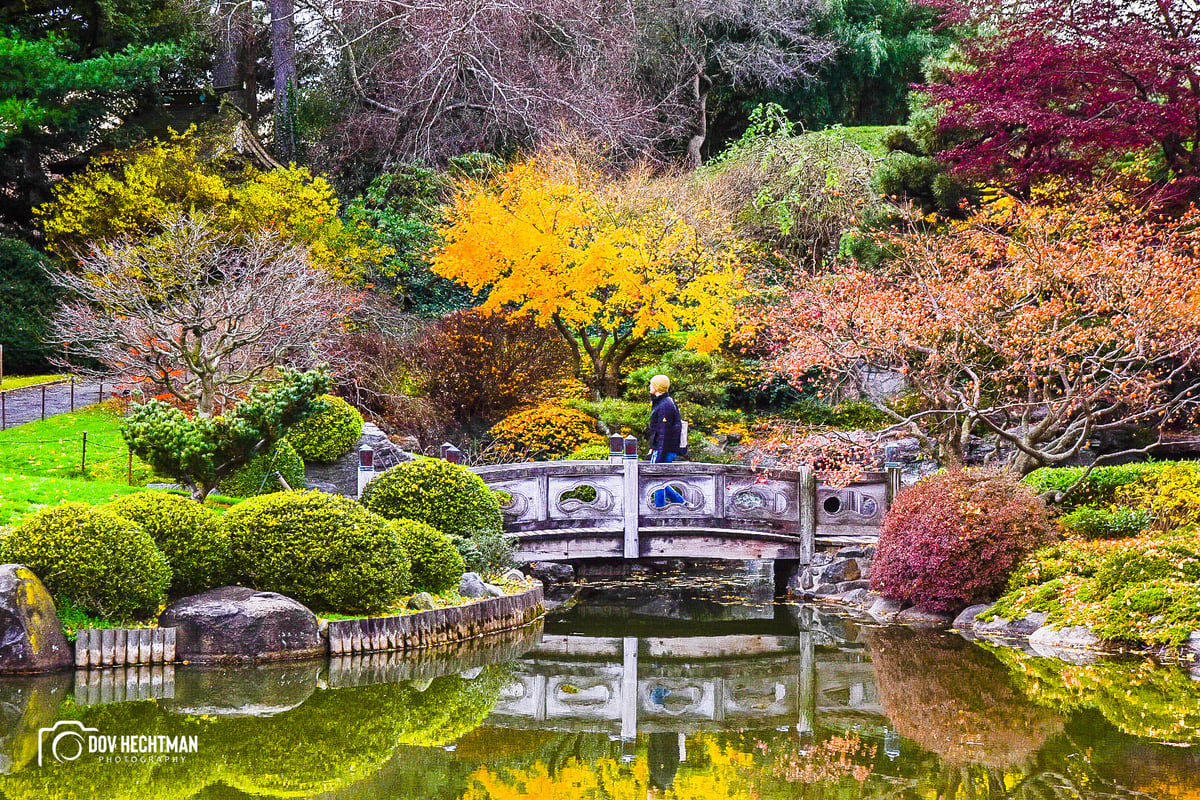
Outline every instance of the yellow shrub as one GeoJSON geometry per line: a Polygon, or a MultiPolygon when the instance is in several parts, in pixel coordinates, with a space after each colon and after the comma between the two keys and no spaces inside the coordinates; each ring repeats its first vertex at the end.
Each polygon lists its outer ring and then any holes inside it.
{"type": "Polygon", "coordinates": [[[1172,530],[1188,524],[1200,522],[1200,464],[1190,463],[1177,463],[1145,474],[1134,483],[1121,487],[1117,493],[1118,504],[1147,509],[1155,519],[1155,527],[1161,530],[1172,530]]]}
{"type": "Polygon", "coordinates": [[[504,460],[515,461],[553,460],[564,459],[580,448],[590,444],[603,443],[605,439],[595,432],[595,420],[583,411],[550,404],[544,404],[513,413],[491,428],[491,434],[495,440],[497,455],[504,460]]]}
{"type": "Polygon", "coordinates": [[[57,185],[54,200],[38,209],[46,235],[48,249],[65,258],[95,242],[128,236],[151,236],[161,232],[163,219],[175,214],[201,212],[212,216],[215,228],[223,231],[250,232],[265,229],[275,230],[288,240],[307,245],[313,265],[347,282],[361,281],[370,266],[379,266],[392,250],[375,242],[367,229],[347,226],[339,216],[340,207],[332,187],[324,178],[312,175],[306,168],[289,167],[263,172],[228,158],[205,158],[203,141],[191,130],[145,146],[95,159],[86,171],[57,185]]]}

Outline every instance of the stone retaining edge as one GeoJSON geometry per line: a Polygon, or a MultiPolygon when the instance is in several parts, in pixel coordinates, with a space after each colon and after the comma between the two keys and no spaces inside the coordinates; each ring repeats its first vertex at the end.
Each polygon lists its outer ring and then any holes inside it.
{"type": "Polygon", "coordinates": [[[415,613],[411,615],[328,621],[329,653],[331,657],[357,653],[421,649],[465,640],[525,626],[544,615],[543,587],[539,585],[519,594],[493,598],[470,604],[415,613]]]}

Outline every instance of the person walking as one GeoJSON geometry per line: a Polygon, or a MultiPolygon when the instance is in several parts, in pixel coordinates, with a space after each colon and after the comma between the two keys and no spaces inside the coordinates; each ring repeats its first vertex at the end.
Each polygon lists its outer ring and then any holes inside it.
{"type": "MultiPolygon", "coordinates": [[[[650,382],[651,407],[649,462],[654,463],[671,463],[678,458],[683,448],[682,437],[682,419],[675,401],[669,396],[670,380],[667,376],[659,374],[653,377],[650,382]]],[[[674,487],[668,486],[654,492],[654,503],[656,508],[664,508],[668,503],[677,504],[685,504],[684,498],[674,487]]]]}

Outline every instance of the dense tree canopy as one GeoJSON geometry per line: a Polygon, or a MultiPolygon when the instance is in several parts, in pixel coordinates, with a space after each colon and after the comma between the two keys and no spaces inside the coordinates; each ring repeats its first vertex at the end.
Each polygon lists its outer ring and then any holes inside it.
{"type": "Polygon", "coordinates": [[[1195,213],[1179,221],[1147,222],[1145,200],[1116,187],[1103,187],[1076,198],[1057,184],[1025,201],[1001,194],[946,232],[914,231],[892,237],[896,257],[879,270],[848,265],[828,275],[803,276],[776,322],[787,335],[776,365],[795,378],[817,366],[831,378],[865,390],[873,375],[889,371],[903,374],[914,402],[897,406],[879,398],[875,404],[903,430],[918,436],[946,462],[963,463],[974,435],[994,435],[1007,447],[1006,466],[1019,473],[1072,460],[1098,435],[1132,426],[1149,431],[1152,440],[1136,452],[1153,452],[1167,425],[1191,422],[1200,389],[1200,266],[1195,213]]]}
{"type": "Polygon", "coordinates": [[[618,182],[606,179],[578,161],[556,153],[516,164],[492,182],[467,182],[452,202],[448,223],[441,231],[445,243],[432,262],[436,272],[488,295],[484,309],[513,308],[557,329],[572,348],[577,365],[586,354],[588,377],[597,393],[612,396],[617,391],[622,364],[650,332],[689,329],[695,346],[706,351],[718,346],[734,324],[733,308],[743,280],[738,246],[724,225],[709,218],[710,210],[690,208],[663,191],[670,188],[637,171],[618,182]]]}
{"type": "Polygon", "coordinates": [[[997,0],[951,8],[958,16],[972,18],[996,31],[963,44],[966,66],[930,89],[933,99],[945,105],[942,127],[974,132],[945,155],[963,170],[982,176],[999,176],[1024,186],[1041,175],[1083,176],[1108,168],[1129,152],[1148,149],[1161,161],[1165,176],[1183,182],[1176,188],[1192,196],[1200,186],[1200,12],[1191,0],[1132,3],[1121,0],[1040,0],[1010,12],[997,0]]]}

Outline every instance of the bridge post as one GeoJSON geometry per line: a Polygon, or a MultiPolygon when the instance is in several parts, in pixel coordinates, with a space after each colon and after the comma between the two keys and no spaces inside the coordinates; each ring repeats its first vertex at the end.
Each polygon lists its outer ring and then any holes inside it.
{"type": "Polygon", "coordinates": [[[628,435],[623,441],[624,456],[623,471],[623,488],[624,542],[623,555],[625,559],[635,559],[639,557],[640,549],[638,526],[638,519],[640,504],[638,494],[638,457],[637,438],[628,435]]]}
{"type": "Polygon", "coordinates": [[[811,564],[815,548],[815,543],[817,512],[817,484],[815,472],[811,466],[801,467],[802,476],[800,482],[798,496],[800,520],[799,525],[799,531],[801,539],[801,563],[805,565],[811,564]]]}
{"type": "Polygon", "coordinates": [[[902,485],[901,483],[902,471],[900,464],[892,462],[888,462],[885,466],[886,474],[886,507],[890,508],[894,503],[902,485]]]}
{"type": "Polygon", "coordinates": [[[621,464],[624,459],[624,439],[618,434],[614,434],[609,437],[609,448],[610,446],[609,459],[610,463],[621,464]]]}

